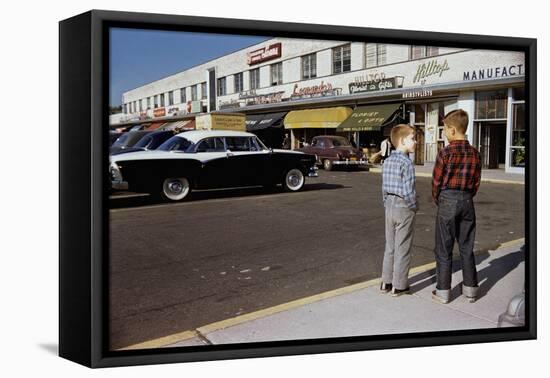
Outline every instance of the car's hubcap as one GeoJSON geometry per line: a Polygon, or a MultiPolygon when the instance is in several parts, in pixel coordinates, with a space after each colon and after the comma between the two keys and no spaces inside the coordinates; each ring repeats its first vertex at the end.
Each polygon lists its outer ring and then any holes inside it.
{"type": "Polygon", "coordinates": [[[185,178],[177,178],[173,179],[167,179],[164,181],[163,188],[165,195],[171,200],[180,200],[184,198],[188,194],[189,190],[189,181],[185,178]]]}
{"type": "Polygon", "coordinates": [[[183,185],[178,181],[174,181],[176,182],[170,182],[168,186],[169,190],[173,193],[171,194],[176,194],[176,195],[181,193],[183,189],[183,185]]]}
{"type": "Polygon", "coordinates": [[[296,190],[300,189],[303,184],[304,180],[304,176],[303,176],[302,172],[297,169],[292,169],[287,175],[287,180],[286,180],[288,188],[292,190],[296,190]]]}

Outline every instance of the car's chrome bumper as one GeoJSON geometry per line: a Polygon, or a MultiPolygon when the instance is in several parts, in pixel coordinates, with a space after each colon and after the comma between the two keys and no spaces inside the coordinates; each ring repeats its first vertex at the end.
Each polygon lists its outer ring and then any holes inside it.
{"type": "Polygon", "coordinates": [[[317,174],[318,168],[315,166],[314,166],[310,168],[307,176],[310,177],[318,177],[318,172],[317,174]]]}
{"type": "Polygon", "coordinates": [[[357,160],[353,160],[348,159],[344,160],[336,160],[332,161],[332,164],[335,165],[368,165],[368,161],[363,159],[357,160]]]}
{"type": "Polygon", "coordinates": [[[115,190],[127,190],[128,188],[128,183],[125,181],[111,181],[111,188],[115,190]]]}

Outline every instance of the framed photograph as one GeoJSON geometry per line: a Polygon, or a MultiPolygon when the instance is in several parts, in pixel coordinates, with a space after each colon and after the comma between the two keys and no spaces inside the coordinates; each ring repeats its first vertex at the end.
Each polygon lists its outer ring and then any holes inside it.
{"type": "Polygon", "coordinates": [[[120,12],[94,10],[60,22],[60,356],[90,367],[101,367],[535,339],[536,328],[536,39],[519,38],[120,12]]]}

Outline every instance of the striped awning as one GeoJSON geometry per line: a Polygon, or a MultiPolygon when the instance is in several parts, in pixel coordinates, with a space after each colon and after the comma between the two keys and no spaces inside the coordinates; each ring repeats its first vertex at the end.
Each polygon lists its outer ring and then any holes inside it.
{"type": "Polygon", "coordinates": [[[394,103],[392,104],[383,104],[357,107],[349,117],[339,126],[337,131],[347,132],[362,131],[374,131],[379,130],[386,124],[392,120],[392,117],[400,107],[402,103],[394,103]]]}
{"type": "Polygon", "coordinates": [[[144,127],[143,131],[144,130],[149,131],[155,130],[161,127],[165,122],[153,122],[148,126],[144,127]]]}
{"type": "Polygon", "coordinates": [[[246,120],[246,130],[249,131],[261,130],[266,129],[270,127],[282,127],[281,121],[283,117],[288,113],[286,112],[277,112],[279,113],[274,113],[251,115],[247,115],[246,120]]]}
{"type": "Polygon", "coordinates": [[[160,129],[168,131],[173,130],[194,130],[195,128],[195,124],[194,120],[180,120],[182,121],[169,122],[165,123],[160,129]]]}
{"type": "Polygon", "coordinates": [[[335,128],[348,118],[353,111],[350,107],[334,107],[332,108],[326,108],[302,110],[292,111],[288,113],[284,119],[284,125],[285,129],[310,128],[335,128]]]}

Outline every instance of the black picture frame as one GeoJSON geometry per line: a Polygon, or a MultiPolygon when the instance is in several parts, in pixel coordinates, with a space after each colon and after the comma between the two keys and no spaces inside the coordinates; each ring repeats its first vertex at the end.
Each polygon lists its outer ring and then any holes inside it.
{"type": "Polygon", "coordinates": [[[536,120],[537,64],[536,39],[397,30],[213,18],[93,10],[60,22],[59,57],[60,174],[59,316],[59,356],[90,367],[104,367],[288,355],[490,342],[535,339],[537,334],[536,271],[536,171],[536,120]],[[108,31],[112,27],[121,27],[228,34],[267,35],[332,40],[375,40],[380,42],[435,45],[518,51],[524,52],[527,67],[525,81],[527,110],[526,121],[530,126],[526,143],[525,198],[526,326],[509,329],[488,329],[472,331],[447,331],[407,334],[225,345],[164,350],[108,351],[106,330],[107,319],[108,237],[108,189],[105,184],[108,164],[107,146],[109,62],[108,31]]]}

